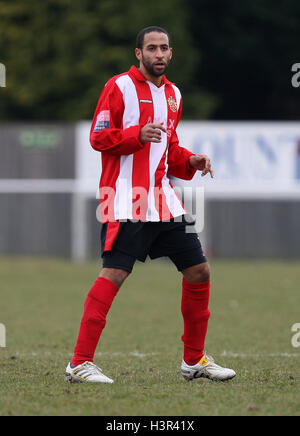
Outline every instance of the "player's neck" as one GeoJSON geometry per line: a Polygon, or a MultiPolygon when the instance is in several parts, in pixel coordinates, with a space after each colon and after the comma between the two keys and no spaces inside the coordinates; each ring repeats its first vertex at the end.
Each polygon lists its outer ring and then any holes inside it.
{"type": "Polygon", "coordinates": [[[162,83],[162,81],[163,75],[157,77],[150,74],[149,73],[145,68],[141,65],[139,69],[141,73],[142,73],[147,80],[151,82],[158,87],[160,87],[162,83]]]}

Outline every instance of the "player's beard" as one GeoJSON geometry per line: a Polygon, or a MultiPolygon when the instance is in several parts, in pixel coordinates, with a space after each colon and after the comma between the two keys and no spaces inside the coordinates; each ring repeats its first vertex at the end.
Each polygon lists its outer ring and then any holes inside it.
{"type": "Polygon", "coordinates": [[[166,62],[161,62],[165,64],[165,66],[164,68],[159,70],[155,70],[155,63],[157,62],[152,62],[148,59],[144,57],[143,52],[142,54],[142,62],[145,68],[150,75],[157,77],[159,77],[165,74],[166,71],[170,61],[170,57],[166,62]]]}

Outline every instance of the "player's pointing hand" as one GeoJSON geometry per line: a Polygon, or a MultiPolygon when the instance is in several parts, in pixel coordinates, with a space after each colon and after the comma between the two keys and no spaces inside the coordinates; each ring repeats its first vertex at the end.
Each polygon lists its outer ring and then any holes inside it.
{"type": "Polygon", "coordinates": [[[151,142],[156,143],[160,143],[161,141],[161,132],[167,133],[166,132],[166,130],[164,126],[163,122],[158,124],[150,123],[147,124],[141,129],[140,134],[140,141],[143,143],[151,142]]]}
{"type": "Polygon", "coordinates": [[[201,176],[205,176],[206,174],[210,173],[212,179],[214,177],[214,173],[212,169],[211,168],[211,162],[208,156],[204,155],[191,155],[189,159],[189,163],[191,167],[196,169],[202,171],[202,172],[201,176]]]}

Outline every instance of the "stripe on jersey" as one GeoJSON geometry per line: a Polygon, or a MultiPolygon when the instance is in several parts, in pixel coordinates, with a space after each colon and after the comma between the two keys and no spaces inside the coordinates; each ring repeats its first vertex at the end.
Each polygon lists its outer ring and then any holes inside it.
{"type": "MultiPolygon", "coordinates": [[[[151,206],[148,210],[147,219],[153,221],[161,221],[166,214],[170,218],[170,212],[167,206],[164,192],[161,188],[161,180],[162,176],[165,172],[165,168],[163,159],[167,146],[167,134],[161,131],[161,143],[151,143],[149,160],[150,186],[148,200],[151,206]]],[[[168,116],[167,104],[164,91],[165,85],[163,85],[159,88],[150,82],[146,82],[152,95],[153,107],[153,123],[158,124],[163,123],[165,127],[167,126],[168,116]]]]}
{"type": "MultiPolygon", "coordinates": [[[[165,172],[161,183],[166,194],[166,201],[169,208],[172,212],[173,217],[180,216],[186,212],[182,203],[167,176],[168,168],[167,159],[168,161],[168,149],[165,156],[165,172]]],[[[176,86],[172,85],[165,88],[165,97],[167,102],[171,98],[176,101],[177,107],[177,112],[174,112],[169,104],[167,104],[168,110],[168,123],[167,132],[169,137],[171,137],[178,124],[178,111],[180,106],[181,100],[181,95],[179,90],[176,86]]]]}
{"type": "MultiPolygon", "coordinates": [[[[135,219],[146,221],[147,211],[149,207],[148,201],[148,197],[150,182],[150,170],[149,166],[150,143],[146,143],[143,148],[134,154],[132,186],[134,191],[133,198],[133,215],[135,219]]],[[[153,105],[151,92],[147,82],[134,81],[139,101],[140,115],[140,119],[139,124],[143,126],[153,120],[153,105]]]]}
{"type": "MultiPolygon", "coordinates": [[[[116,194],[114,203],[115,217],[116,220],[121,219],[132,219],[132,184],[133,162],[133,154],[129,155],[122,155],[120,162],[120,172],[116,182],[116,194]]],[[[125,108],[123,115],[123,130],[133,126],[139,125],[140,113],[136,88],[132,80],[128,75],[120,76],[116,81],[116,83],[123,95],[123,99],[125,108]]]]}
{"type": "MultiPolygon", "coordinates": [[[[116,187],[115,183],[118,177],[120,170],[120,155],[108,155],[105,153],[101,153],[102,168],[106,168],[106,171],[102,171],[100,182],[100,213],[102,222],[113,221],[115,220],[115,215],[114,204],[116,192],[116,187]]],[[[119,89],[119,93],[117,96],[117,100],[116,104],[121,106],[123,103],[123,96],[121,91],[119,89]]],[[[116,91],[120,88],[116,87],[116,91]]]]}

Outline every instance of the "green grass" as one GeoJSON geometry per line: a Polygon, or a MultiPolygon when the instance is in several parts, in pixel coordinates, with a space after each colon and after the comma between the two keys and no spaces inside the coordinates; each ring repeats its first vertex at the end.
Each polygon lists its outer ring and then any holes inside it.
{"type": "Polygon", "coordinates": [[[0,415],[83,415],[128,416],[277,415],[300,415],[300,348],[293,348],[291,326],[300,321],[299,302],[300,264],[290,262],[212,261],[212,293],[210,307],[212,313],[206,345],[208,353],[213,355],[217,362],[236,369],[238,376],[228,383],[215,383],[202,379],[187,383],[180,376],[180,365],[182,357],[182,321],[180,309],[181,289],[181,277],[170,263],[157,261],[138,264],[122,288],[109,313],[107,325],[97,350],[95,362],[116,382],[112,385],[69,385],[64,380],[64,370],[73,350],[78,331],[84,299],[98,274],[99,266],[95,263],[76,265],[64,260],[11,259],[1,258],[0,263],[1,293],[0,322],[6,326],[6,348],[0,348],[0,415]]]}

